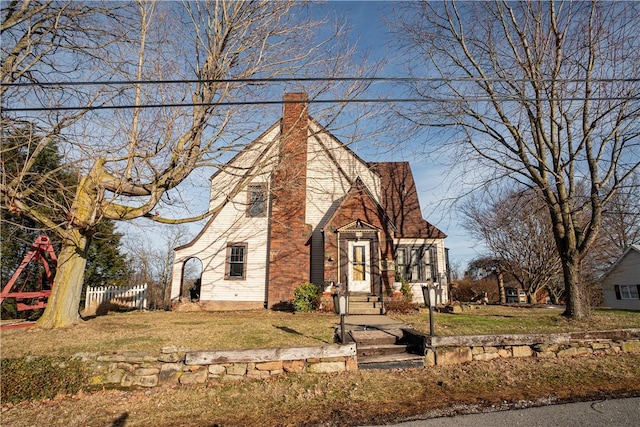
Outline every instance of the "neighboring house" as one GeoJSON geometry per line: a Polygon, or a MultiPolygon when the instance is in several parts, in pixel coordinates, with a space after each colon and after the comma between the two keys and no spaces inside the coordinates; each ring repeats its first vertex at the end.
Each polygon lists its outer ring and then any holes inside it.
{"type": "Polygon", "coordinates": [[[612,308],[625,309],[640,310],[640,245],[635,244],[628,247],[623,254],[614,264],[604,276],[602,282],[605,305],[612,308]]]}
{"type": "Polygon", "coordinates": [[[445,234],[423,219],[412,173],[408,162],[365,162],[308,115],[307,95],[303,93],[285,94],[283,118],[267,130],[211,178],[210,210],[214,213],[197,237],[190,243],[175,249],[171,294],[172,300],[180,296],[185,262],[193,258],[200,259],[203,267],[200,291],[200,303],[207,310],[234,310],[268,308],[293,299],[295,287],[307,281],[324,287],[339,282],[349,292],[388,296],[397,276],[411,283],[415,301],[422,302],[421,284],[432,283],[436,285],[437,303],[448,302],[445,234]]]}
{"type": "Polygon", "coordinates": [[[515,304],[527,304],[527,295],[525,290],[515,287],[505,287],[506,303],[515,304]]]}

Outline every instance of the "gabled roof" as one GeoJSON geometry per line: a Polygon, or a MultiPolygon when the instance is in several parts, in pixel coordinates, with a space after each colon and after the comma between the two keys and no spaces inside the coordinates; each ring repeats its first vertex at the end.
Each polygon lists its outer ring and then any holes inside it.
{"type": "Polygon", "coordinates": [[[369,164],[371,169],[379,174],[381,178],[381,204],[396,228],[396,237],[413,238],[426,238],[441,239],[446,238],[446,234],[423,219],[416,188],[409,162],[373,162],[369,164]]]}
{"type": "MultiPolygon", "coordinates": [[[[366,211],[372,214],[372,218],[356,218],[347,225],[350,225],[357,221],[363,224],[367,224],[371,226],[376,227],[375,225],[370,225],[368,221],[373,222],[375,217],[380,221],[383,228],[395,230],[395,227],[382,206],[378,203],[362,180],[358,176],[355,181],[345,196],[343,196],[331,214],[324,223],[324,225],[332,224],[341,213],[342,210],[351,202],[359,199],[362,203],[361,207],[366,211]]],[[[348,216],[353,217],[353,215],[348,216]]]]}
{"type": "Polygon", "coordinates": [[[615,262],[604,275],[603,278],[605,278],[610,275],[610,274],[623,260],[630,253],[628,252],[634,251],[639,253],[640,255],[640,244],[631,244],[615,262]]]}

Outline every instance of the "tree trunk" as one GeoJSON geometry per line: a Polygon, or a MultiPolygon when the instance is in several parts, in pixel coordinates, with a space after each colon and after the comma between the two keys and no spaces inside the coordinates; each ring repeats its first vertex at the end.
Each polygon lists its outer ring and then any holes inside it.
{"type": "Polygon", "coordinates": [[[63,241],[63,245],[58,258],[57,268],[51,295],[47,302],[47,306],[42,316],[37,322],[37,326],[46,329],[68,327],[79,320],[79,307],[86,263],[86,250],[88,246],[88,239],[76,229],[68,230],[68,236],[63,241]]]}
{"type": "Polygon", "coordinates": [[[575,257],[565,253],[560,253],[563,266],[563,272],[565,287],[566,310],[562,315],[578,320],[589,317],[589,306],[586,297],[586,293],[581,284],[580,271],[580,261],[575,257]]]}
{"type": "Polygon", "coordinates": [[[502,304],[506,304],[506,294],[504,284],[504,274],[501,269],[496,272],[498,282],[499,294],[500,303],[502,304]]]}

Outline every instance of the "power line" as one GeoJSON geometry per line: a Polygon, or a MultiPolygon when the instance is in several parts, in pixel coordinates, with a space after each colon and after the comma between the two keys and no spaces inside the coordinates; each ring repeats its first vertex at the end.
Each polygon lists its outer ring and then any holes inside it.
{"type": "MultiPolygon", "coordinates": [[[[169,103],[137,105],[133,104],[111,105],[81,106],[26,107],[10,108],[3,108],[2,112],[31,112],[54,111],[79,111],[137,109],[194,107],[199,106],[203,107],[216,106],[221,107],[247,105],[273,105],[291,103],[327,104],[354,103],[426,103],[435,102],[439,103],[446,102],[454,103],[467,102],[533,102],[538,100],[531,98],[500,97],[495,99],[478,97],[456,98],[446,98],[425,97],[421,98],[375,98],[353,99],[313,99],[301,101],[270,100],[260,101],[234,101],[199,103],[169,103]]],[[[547,98],[548,101],[621,101],[640,100],[640,96],[633,96],[629,97],[603,97],[591,98],[581,97],[559,98],[547,98]]]]}
{"type": "MultiPolygon", "coordinates": [[[[40,87],[65,86],[93,86],[97,85],[108,86],[126,85],[183,84],[206,83],[250,83],[254,84],[292,82],[328,82],[343,81],[348,82],[352,81],[373,82],[475,82],[480,81],[493,83],[504,82],[519,82],[523,83],[536,82],[580,83],[588,80],[583,78],[556,79],[552,78],[528,79],[494,78],[468,77],[290,77],[272,78],[202,79],[132,80],[73,81],[41,82],[22,82],[0,83],[0,86],[13,87],[25,87],[36,86],[40,87]]],[[[640,78],[599,78],[597,79],[589,79],[588,81],[602,83],[618,83],[639,82],[640,78]]]]}

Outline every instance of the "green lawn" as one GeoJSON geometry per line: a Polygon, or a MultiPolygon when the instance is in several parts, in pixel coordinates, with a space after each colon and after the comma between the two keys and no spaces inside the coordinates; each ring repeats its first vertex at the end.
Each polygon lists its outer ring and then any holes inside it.
{"type": "MultiPolygon", "coordinates": [[[[91,353],[122,350],[157,352],[164,346],[174,345],[196,350],[252,348],[319,345],[333,342],[333,327],[339,322],[336,315],[324,313],[292,313],[258,310],[234,312],[166,312],[162,311],[114,313],[81,322],[73,327],[61,330],[14,329],[2,331],[1,357],[16,357],[24,355],[57,355],[68,356],[81,352],[91,353]]],[[[456,335],[522,333],[541,333],[630,328],[640,328],[640,313],[620,310],[596,310],[588,320],[578,322],[563,318],[561,309],[543,308],[527,308],[492,306],[473,306],[460,314],[435,313],[434,320],[436,335],[456,335]]],[[[391,316],[425,332],[429,331],[429,312],[423,309],[415,314],[391,316]]]]}
{"type": "MultiPolygon", "coordinates": [[[[579,331],[607,330],[633,328],[640,328],[640,312],[622,310],[596,309],[588,319],[581,321],[575,321],[562,316],[563,309],[542,307],[513,307],[486,305],[474,305],[458,314],[434,313],[434,333],[439,336],[456,335],[479,335],[494,334],[553,333],[579,331]]],[[[415,328],[424,332],[429,332],[429,315],[427,310],[421,309],[419,313],[408,315],[396,315],[395,318],[411,325],[415,328]]]]}

